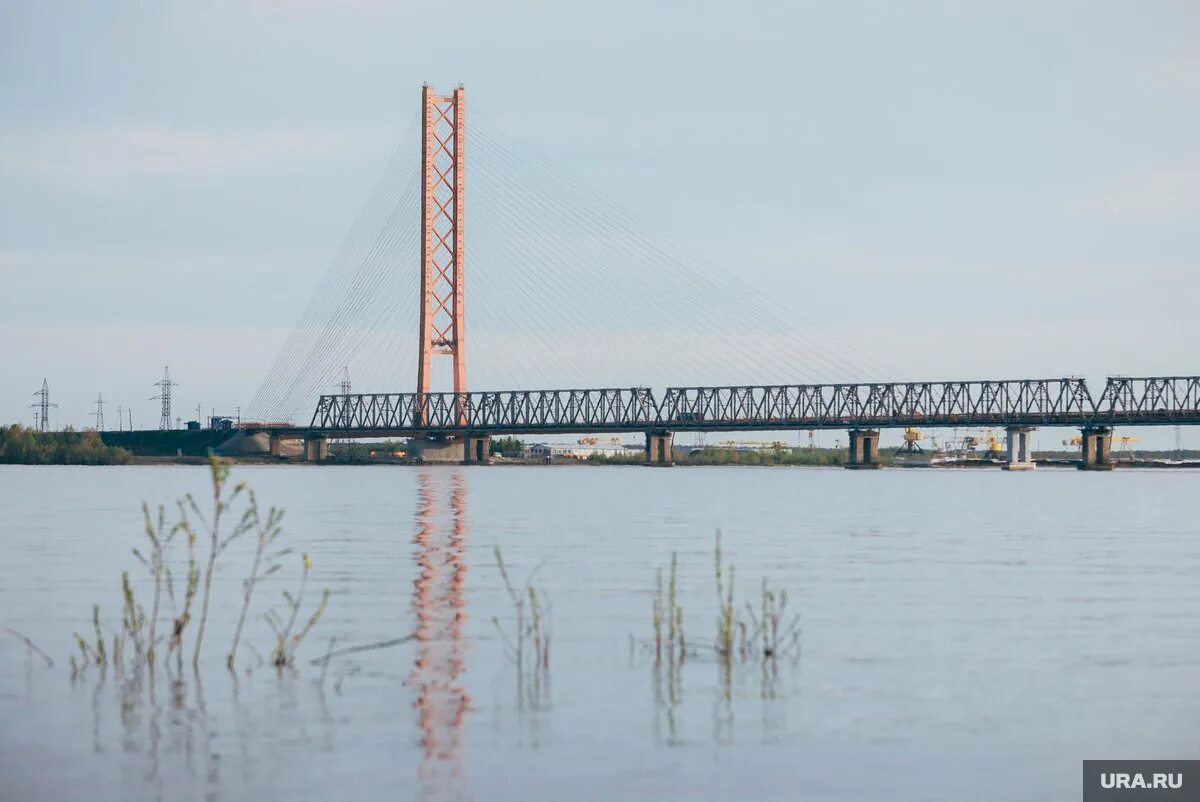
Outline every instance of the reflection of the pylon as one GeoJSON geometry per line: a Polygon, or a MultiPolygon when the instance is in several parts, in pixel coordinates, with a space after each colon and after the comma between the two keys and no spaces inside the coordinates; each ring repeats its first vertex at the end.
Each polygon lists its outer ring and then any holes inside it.
{"type": "Polygon", "coordinates": [[[418,475],[418,500],[414,541],[418,573],[414,583],[413,606],[418,644],[412,679],[416,691],[423,757],[420,774],[425,799],[467,798],[460,746],[462,728],[471,700],[458,678],[464,670],[462,627],[466,617],[464,587],[467,570],[465,559],[466,509],[466,481],[461,471],[454,471],[449,480],[449,525],[437,518],[437,495],[446,486],[441,472],[421,471],[418,475]]]}

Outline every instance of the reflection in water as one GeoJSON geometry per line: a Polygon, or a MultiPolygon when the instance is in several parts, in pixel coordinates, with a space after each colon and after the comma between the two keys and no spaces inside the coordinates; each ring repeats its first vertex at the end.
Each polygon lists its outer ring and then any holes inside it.
{"type": "Polygon", "coordinates": [[[654,660],[653,685],[656,714],[654,725],[655,740],[668,745],[676,745],[680,743],[677,732],[676,712],[682,700],[682,674],[683,660],[675,660],[673,650],[665,664],[660,660],[654,660]]]}
{"type": "Polygon", "coordinates": [[[336,748],[334,720],[325,704],[325,690],[319,681],[303,681],[292,671],[270,672],[266,715],[255,715],[253,700],[242,700],[240,685],[244,678],[230,672],[215,677],[220,711],[209,710],[203,682],[199,673],[177,672],[166,666],[152,670],[141,664],[119,671],[105,664],[84,666],[71,680],[78,692],[86,692],[91,706],[90,749],[97,754],[107,754],[114,745],[120,751],[119,771],[125,789],[138,789],[132,798],[169,799],[201,789],[206,800],[267,784],[278,786],[277,770],[271,766],[271,738],[332,751],[336,748]]]}
{"type": "Polygon", "coordinates": [[[654,708],[653,733],[656,742],[665,746],[680,746],[695,737],[695,731],[680,725],[679,717],[685,709],[684,674],[689,674],[694,689],[697,682],[712,689],[712,743],[729,745],[748,736],[765,744],[784,742],[787,736],[787,714],[789,697],[799,696],[799,659],[781,662],[770,657],[758,664],[740,664],[709,656],[703,652],[689,652],[686,661],[673,659],[651,660],[654,708]],[[759,729],[745,729],[745,706],[757,696],[760,712],[759,729]],[[743,727],[735,728],[735,712],[741,707],[743,727]],[[788,691],[780,687],[786,673],[793,681],[788,691]],[[716,672],[717,683],[712,684],[712,672],[716,672]]]}
{"type": "Polygon", "coordinates": [[[715,743],[732,743],[734,739],[733,729],[734,715],[732,685],[733,687],[733,666],[730,660],[720,660],[718,664],[720,673],[718,685],[716,689],[713,708],[713,739],[715,743]]]}
{"type": "Polygon", "coordinates": [[[82,689],[90,678],[95,680],[89,693],[92,712],[91,749],[98,754],[106,752],[113,735],[108,732],[110,700],[117,705],[119,730],[116,734],[123,754],[133,761],[121,765],[128,787],[150,787],[160,799],[166,792],[163,769],[164,739],[167,743],[167,753],[182,758],[182,767],[172,765],[169,770],[176,785],[185,777],[193,781],[200,778],[194,754],[197,735],[205,741],[203,778],[212,793],[220,779],[216,767],[219,757],[211,747],[214,731],[204,706],[202,684],[197,676],[191,686],[195,692],[195,700],[188,700],[188,686],[181,677],[167,671],[166,700],[160,700],[161,686],[155,671],[137,665],[127,672],[114,670],[111,684],[108,664],[86,666],[71,681],[82,689]]]}
{"type": "Polygon", "coordinates": [[[459,677],[465,671],[462,629],[466,619],[464,588],[467,570],[465,556],[467,480],[460,469],[449,475],[448,523],[438,513],[438,492],[445,489],[447,474],[437,470],[423,470],[420,474],[414,543],[416,547],[417,578],[414,582],[413,606],[418,644],[411,681],[417,692],[417,706],[423,756],[419,772],[425,799],[470,799],[463,772],[461,745],[462,728],[472,702],[459,677]]]}

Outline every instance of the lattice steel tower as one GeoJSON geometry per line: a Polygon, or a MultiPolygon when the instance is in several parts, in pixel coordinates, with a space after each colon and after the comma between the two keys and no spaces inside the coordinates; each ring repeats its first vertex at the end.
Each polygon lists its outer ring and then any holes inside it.
{"type": "Polygon", "coordinates": [[[103,400],[102,393],[98,393],[98,397],[95,403],[96,405],[96,410],[92,414],[96,421],[96,429],[99,433],[104,431],[104,418],[103,407],[107,404],[103,400]]]}
{"type": "MultiPolygon", "coordinates": [[[[467,393],[464,312],[464,263],[465,91],[461,85],[450,95],[437,95],[427,83],[423,88],[422,211],[420,353],[416,390],[422,397],[429,392],[431,356],[448,355],[453,358],[453,390],[457,397],[467,393]]],[[[418,407],[418,423],[424,422],[425,412],[422,402],[418,407]]],[[[458,413],[460,422],[465,422],[465,410],[460,403],[458,413]]]]}
{"type": "Polygon", "coordinates": [[[57,408],[58,404],[53,404],[49,402],[49,396],[48,381],[44,377],[41,389],[33,394],[39,397],[38,402],[29,406],[36,410],[37,420],[35,428],[42,432],[48,431],[48,421],[49,409],[53,407],[57,408]]]}
{"type": "Polygon", "coordinates": [[[164,376],[162,380],[153,385],[159,387],[160,391],[159,395],[151,398],[150,400],[161,400],[160,430],[167,430],[171,429],[171,402],[172,388],[179,385],[170,379],[168,367],[164,367],[164,376]]]}

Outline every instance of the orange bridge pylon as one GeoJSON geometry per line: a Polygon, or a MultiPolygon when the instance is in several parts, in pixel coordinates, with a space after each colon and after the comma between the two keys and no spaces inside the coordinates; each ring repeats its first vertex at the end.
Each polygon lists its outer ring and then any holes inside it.
{"type": "Polygon", "coordinates": [[[464,269],[465,91],[461,85],[450,95],[437,95],[427,83],[423,88],[422,210],[420,352],[417,381],[418,404],[417,415],[422,424],[425,418],[425,395],[429,393],[431,356],[448,354],[453,360],[453,386],[460,425],[466,421],[466,340],[464,318],[464,269]]]}

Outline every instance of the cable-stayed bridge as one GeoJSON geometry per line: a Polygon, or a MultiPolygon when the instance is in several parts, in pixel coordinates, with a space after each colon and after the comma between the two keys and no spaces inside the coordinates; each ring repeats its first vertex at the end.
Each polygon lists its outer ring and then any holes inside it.
{"type": "Polygon", "coordinates": [[[465,90],[439,96],[427,85],[423,90],[418,153],[401,148],[250,406],[260,419],[308,422],[264,425],[274,449],[285,438],[304,438],[306,458],[323,459],[328,437],[411,437],[427,457],[486,463],[491,435],[644,432],[647,462],[669,464],[673,432],[840,428],[850,430],[850,465],[877,466],[878,429],[916,426],[1005,426],[1012,466],[1030,466],[1028,433],[1037,426],[1074,426],[1083,430],[1083,467],[1106,468],[1113,425],[1200,425],[1200,376],[1113,378],[1095,395],[1081,378],[916,382],[878,381],[892,372],[752,288],[708,273],[690,256],[495,127],[471,128],[480,156],[468,160],[465,90]],[[485,386],[554,386],[556,379],[584,389],[472,391],[467,379],[467,172],[490,212],[471,224],[471,278],[488,300],[472,308],[471,369],[483,366],[485,386]],[[391,390],[416,378],[414,392],[321,393],[336,372],[352,365],[358,383],[391,390]],[[400,181],[406,165],[420,162],[419,175],[400,181]],[[682,386],[697,377],[712,380],[702,386],[682,386]]]}

